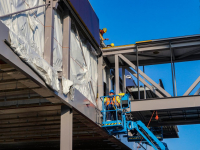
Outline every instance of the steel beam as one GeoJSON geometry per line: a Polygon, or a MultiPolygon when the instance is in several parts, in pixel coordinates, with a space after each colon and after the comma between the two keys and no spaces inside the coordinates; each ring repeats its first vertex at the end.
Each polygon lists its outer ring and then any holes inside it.
{"type": "Polygon", "coordinates": [[[194,95],[200,95],[200,87],[195,93],[194,95]]]}
{"type": "Polygon", "coordinates": [[[175,96],[177,96],[177,92],[176,79],[175,67],[175,63],[173,62],[174,75],[174,80],[175,92],[175,96]]]}
{"type": "Polygon", "coordinates": [[[119,94],[119,56],[117,55],[115,55],[115,94],[119,94]]]}
{"type": "Polygon", "coordinates": [[[60,150],[72,150],[73,134],[73,115],[72,108],[71,110],[68,106],[64,105],[62,106],[61,107],[61,120],[60,137],[60,150]]]}
{"type": "Polygon", "coordinates": [[[136,46],[136,54],[137,68],[137,76],[138,78],[137,78],[138,92],[138,99],[140,99],[140,90],[139,79],[139,64],[138,51],[138,46],[136,46]]]}
{"type": "Polygon", "coordinates": [[[195,49],[184,54],[177,57],[177,59],[182,59],[191,55],[194,54],[198,53],[200,50],[200,48],[196,48],[198,49],[195,49]]]}
{"type": "Polygon", "coordinates": [[[173,62],[173,52],[171,47],[171,43],[169,43],[170,53],[171,58],[170,56],[171,60],[171,68],[172,78],[173,92],[173,96],[175,96],[175,90],[174,79],[174,75],[173,62]]]}
{"type": "MultiPolygon", "coordinates": [[[[147,95],[146,92],[146,85],[144,83],[144,98],[145,100],[147,96],[145,95],[147,95]]],[[[143,65],[143,71],[145,74],[145,67],[143,65]]],[[[145,82],[145,77],[144,80],[145,82]]]]}
{"type": "MultiPolygon", "coordinates": [[[[172,96],[168,93],[156,83],[144,73],[140,70],[138,69],[139,74],[142,76],[148,81],[161,92],[167,97],[171,97],[172,96]]],[[[135,70],[136,70],[136,66],[132,63],[125,57],[123,55],[119,54],[119,57],[123,60],[131,67],[135,70]]]]}
{"type": "Polygon", "coordinates": [[[121,50],[117,51],[108,51],[108,52],[103,49],[103,56],[110,56],[118,54],[130,54],[135,53],[135,49],[126,50],[126,49],[121,50]]]}
{"type": "Polygon", "coordinates": [[[200,107],[200,96],[190,96],[188,97],[175,97],[152,100],[148,100],[134,101],[131,102],[131,110],[132,112],[143,111],[163,110],[183,109],[191,108],[195,108],[200,107]]]}
{"type": "Polygon", "coordinates": [[[2,84],[15,83],[21,81],[30,81],[30,79],[26,78],[22,78],[20,79],[11,79],[5,80],[1,80],[0,84],[2,84]]]}
{"type": "Polygon", "coordinates": [[[200,81],[200,75],[196,80],[184,94],[183,96],[185,96],[189,95],[192,91],[197,85],[200,81]]]}
{"type": "MultiPolygon", "coordinates": [[[[121,46],[117,47],[105,48],[103,50],[103,54],[104,56],[109,55],[117,54],[128,53],[136,53],[136,46],[134,45],[130,46],[129,45],[125,46],[121,46]]],[[[147,51],[163,50],[169,50],[169,48],[170,48],[168,43],[167,42],[165,43],[160,43],[160,45],[158,45],[159,43],[156,45],[151,44],[151,42],[149,45],[145,45],[143,48],[140,44],[140,46],[139,52],[145,52],[143,51],[149,52],[147,51]]],[[[192,46],[198,46],[200,45],[200,41],[190,41],[192,40],[178,43],[174,43],[172,44],[172,48],[180,48],[192,46]]],[[[158,40],[157,42],[159,42],[158,40]]]]}
{"type": "MultiPolygon", "coordinates": [[[[146,86],[154,93],[159,97],[162,98],[164,97],[150,85],[143,79],[140,77],[139,76],[139,80],[146,86]]],[[[138,77],[136,73],[131,69],[130,68],[126,68],[131,74],[137,78],[138,77]]]]}
{"type": "Polygon", "coordinates": [[[19,107],[21,105],[29,105],[33,104],[31,105],[36,104],[41,105],[42,103],[51,104],[48,100],[41,98],[36,98],[32,97],[34,98],[25,98],[19,99],[12,101],[14,100],[10,101],[12,100],[2,101],[4,102],[0,101],[0,107],[16,106],[19,107]]]}
{"type": "Polygon", "coordinates": [[[111,68],[111,65],[109,64],[111,64],[107,57],[103,57],[103,60],[107,67],[110,68],[111,68]]]}
{"type": "Polygon", "coordinates": [[[69,12],[69,10],[65,10],[65,13],[63,19],[63,39],[62,46],[63,44],[62,53],[63,58],[62,60],[63,64],[62,62],[63,75],[66,79],[70,79],[70,41],[71,37],[70,39],[71,27],[71,18],[69,12]]]}

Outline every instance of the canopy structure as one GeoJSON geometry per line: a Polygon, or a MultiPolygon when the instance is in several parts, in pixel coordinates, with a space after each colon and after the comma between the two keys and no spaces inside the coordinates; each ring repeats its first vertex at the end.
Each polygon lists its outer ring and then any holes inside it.
{"type": "Polygon", "coordinates": [[[187,36],[170,38],[154,40],[150,40],[146,41],[136,42],[136,44],[129,45],[119,46],[104,48],[102,49],[103,53],[103,56],[107,58],[110,62],[113,68],[114,66],[114,55],[118,54],[122,54],[128,59],[135,64],[136,64],[137,60],[136,55],[136,51],[138,51],[138,55],[139,63],[140,66],[147,65],[151,65],[167,63],[171,63],[171,54],[172,52],[173,62],[179,62],[188,61],[199,60],[200,50],[200,35],[194,35],[190,36],[187,36]]]}

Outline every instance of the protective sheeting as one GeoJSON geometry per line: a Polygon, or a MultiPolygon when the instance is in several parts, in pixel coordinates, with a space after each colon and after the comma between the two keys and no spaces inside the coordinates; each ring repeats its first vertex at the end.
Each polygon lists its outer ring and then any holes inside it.
{"type": "Polygon", "coordinates": [[[63,33],[63,24],[62,20],[60,16],[57,12],[57,11],[54,10],[54,38],[53,42],[54,40],[53,46],[54,44],[53,49],[53,65],[54,69],[56,69],[58,71],[62,71],[62,49],[63,33]]]}
{"type": "MultiPolygon", "coordinates": [[[[18,38],[18,39],[10,39],[15,41],[19,39],[25,41],[29,43],[31,48],[40,56],[43,57],[44,45],[44,13],[45,9],[44,7],[40,7],[40,8],[35,9],[25,12],[7,17],[1,18],[2,22],[9,28],[11,32],[17,34],[18,38]]],[[[0,0],[0,15],[4,15],[6,14],[15,12],[33,7],[44,4],[44,0],[25,0],[27,1],[21,0],[0,0]]]]}
{"type": "MultiPolygon", "coordinates": [[[[63,25],[62,20],[59,14],[54,10],[54,18],[53,61],[53,67],[49,64],[43,59],[44,47],[45,15],[44,17],[45,7],[41,7],[36,9],[35,9],[22,13],[3,18],[1,20],[10,30],[11,45],[15,53],[32,68],[39,74],[50,87],[56,91],[59,91],[59,83],[57,71],[62,71],[62,57],[63,25]]],[[[70,67],[70,80],[62,77],[63,92],[66,96],[69,92],[73,98],[73,87],[80,91],[83,95],[95,105],[96,105],[97,89],[97,62],[96,51],[78,30],[76,30],[75,24],[72,24],[71,36],[70,67]],[[79,39],[79,34],[80,36],[80,42],[79,39]]],[[[11,13],[30,8],[41,5],[45,3],[43,0],[0,0],[0,15],[11,13]]]]}
{"type": "Polygon", "coordinates": [[[97,90],[97,76],[98,78],[97,69],[97,58],[92,52],[92,50],[91,46],[88,42],[77,29],[74,23],[72,23],[71,35],[71,39],[70,64],[70,80],[74,82],[73,87],[77,89],[89,100],[95,105],[96,105],[97,90]],[[79,42],[79,35],[81,40],[79,42]]]}
{"type": "MultiPolygon", "coordinates": [[[[59,82],[57,73],[57,69],[55,69],[48,64],[43,58],[44,46],[44,29],[45,23],[44,25],[45,16],[44,18],[45,7],[42,7],[35,9],[18,14],[13,15],[8,17],[1,18],[1,20],[10,30],[11,45],[14,50],[19,56],[25,62],[39,74],[52,89],[59,91],[59,82]]],[[[15,12],[26,9],[41,5],[45,3],[43,0],[0,0],[0,15],[4,15],[6,14],[15,12]]],[[[58,18],[56,12],[54,17],[57,18],[55,22],[56,26],[54,27],[58,32],[58,26],[60,27],[58,22],[59,18],[58,18]]],[[[56,35],[60,41],[62,40],[61,35],[56,35]]],[[[56,54],[59,50],[58,46],[55,47],[56,54]]],[[[60,58],[62,56],[55,55],[60,58]]],[[[60,65],[55,65],[58,66],[60,65]]]]}
{"type": "Polygon", "coordinates": [[[72,88],[73,82],[72,81],[67,79],[63,77],[62,78],[63,92],[66,96],[70,91],[71,86],[72,88]]]}

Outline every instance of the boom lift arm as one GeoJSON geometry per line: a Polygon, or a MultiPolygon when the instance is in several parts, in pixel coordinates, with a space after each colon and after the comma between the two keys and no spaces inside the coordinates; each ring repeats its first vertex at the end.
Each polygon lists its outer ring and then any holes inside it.
{"type": "Polygon", "coordinates": [[[136,129],[138,132],[148,143],[150,145],[156,150],[167,150],[167,149],[163,144],[161,141],[159,141],[155,135],[140,121],[135,121],[137,122],[132,121],[128,121],[127,126],[128,129],[131,130],[132,130],[136,129]]]}

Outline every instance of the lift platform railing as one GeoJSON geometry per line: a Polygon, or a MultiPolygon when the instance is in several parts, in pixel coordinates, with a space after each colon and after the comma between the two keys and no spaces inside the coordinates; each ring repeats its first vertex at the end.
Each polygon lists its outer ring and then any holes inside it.
{"type": "Polygon", "coordinates": [[[102,101],[102,111],[103,118],[102,127],[106,129],[110,135],[122,133],[127,133],[126,126],[126,114],[129,113],[130,113],[130,107],[129,94],[120,93],[119,95],[105,96],[100,97],[100,98],[102,101]],[[112,105],[110,104],[112,101],[112,105]],[[112,107],[111,109],[108,107],[112,107]],[[110,106],[108,105],[109,103],[110,105],[110,106]]]}
{"type": "MultiPolygon", "coordinates": [[[[130,105],[131,107],[130,103],[129,94],[120,94],[118,95],[103,96],[99,98],[102,100],[102,109],[103,119],[102,128],[104,128],[110,135],[127,134],[128,134],[128,131],[137,130],[140,136],[146,140],[144,142],[150,145],[156,150],[167,150],[165,146],[159,140],[141,121],[133,121],[130,119],[128,119],[127,113],[130,113],[131,110],[130,105]],[[109,114],[110,116],[112,112],[112,119],[111,116],[107,117],[109,114]],[[126,110],[129,109],[129,111],[126,110]],[[121,118],[118,117],[121,116],[121,118]],[[111,109],[108,108],[110,107],[111,109]]],[[[130,138],[129,134],[128,137],[129,138],[130,138]]]]}
{"type": "Polygon", "coordinates": [[[105,124],[109,124],[109,121],[111,126],[116,125],[114,122],[114,125],[112,121],[117,120],[119,120],[120,116],[118,115],[121,114],[122,110],[122,105],[120,100],[120,103],[117,107],[117,100],[122,98],[121,97],[120,95],[114,95],[112,96],[103,96],[99,98],[102,100],[102,107],[103,121],[103,125],[105,124]],[[109,100],[109,105],[108,103],[109,100]],[[111,103],[113,104],[110,104],[111,103]]]}

